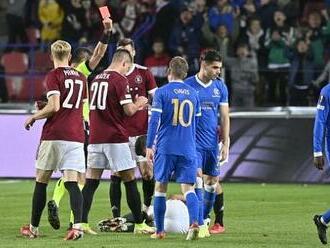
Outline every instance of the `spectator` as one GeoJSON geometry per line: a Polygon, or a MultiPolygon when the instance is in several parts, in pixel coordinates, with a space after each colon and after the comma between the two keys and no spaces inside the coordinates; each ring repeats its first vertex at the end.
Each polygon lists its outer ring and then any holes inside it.
{"type": "Polygon", "coordinates": [[[144,65],[147,66],[155,78],[158,87],[160,87],[166,83],[167,81],[167,72],[168,66],[170,59],[169,55],[165,52],[164,43],[161,39],[156,39],[153,43],[152,47],[153,51],[153,55],[150,56],[146,58],[144,65]]]}
{"type": "Polygon", "coordinates": [[[271,17],[275,14],[274,13],[278,8],[276,1],[277,0],[260,0],[260,5],[257,9],[257,15],[261,21],[263,29],[266,30],[272,26],[273,22],[272,18],[269,17],[271,17]]]}
{"type": "MultiPolygon", "coordinates": [[[[25,15],[25,10],[26,0],[7,0],[8,5],[7,6],[6,18],[8,31],[8,43],[11,44],[21,44],[28,43],[28,39],[25,31],[25,27],[26,27],[24,19],[25,15]]],[[[9,48],[7,48],[7,50],[12,50],[9,48]]]]}
{"type": "Polygon", "coordinates": [[[208,16],[209,18],[209,23],[212,30],[216,30],[218,26],[223,25],[225,25],[230,34],[232,34],[234,30],[234,23],[235,19],[234,19],[237,15],[234,8],[231,6],[228,0],[217,0],[217,4],[209,10],[208,16]]]}
{"type": "Polygon", "coordinates": [[[290,47],[294,43],[295,39],[295,32],[294,28],[286,24],[286,16],[284,12],[280,10],[278,10],[274,12],[273,18],[274,24],[270,27],[272,28],[267,29],[266,36],[266,44],[267,44],[272,40],[271,35],[273,30],[277,30],[278,31],[280,35],[282,40],[284,41],[286,45],[290,47]]]}
{"type": "Polygon", "coordinates": [[[297,43],[292,55],[291,60],[291,64],[289,74],[290,99],[289,104],[295,106],[306,106],[311,105],[311,99],[309,99],[309,88],[310,88],[313,76],[313,66],[312,53],[309,51],[307,42],[301,38],[297,43]]]}
{"type": "Polygon", "coordinates": [[[239,44],[236,51],[237,58],[232,58],[228,57],[224,59],[225,66],[229,67],[230,71],[231,81],[231,106],[250,107],[255,107],[255,91],[256,85],[258,81],[258,71],[257,62],[255,57],[248,57],[249,51],[247,44],[239,44]]]}
{"type": "Polygon", "coordinates": [[[308,28],[306,34],[306,39],[309,44],[310,42],[310,45],[313,55],[314,70],[315,76],[320,74],[323,68],[324,64],[324,52],[325,48],[324,45],[327,40],[327,36],[329,33],[329,26],[322,27],[322,23],[321,14],[318,12],[311,12],[308,16],[308,28]]]}
{"type": "Polygon", "coordinates": [[[61,31],[64,14],[63,10],[55,0],[40,0],[39,5],[38,11],[39,19],[42,25],[41,30],[41,38],[42,42],[46,43],[50,43],[60,38],[61,31]]]}
{"type": "Polygon", "coordinates": [[[257,59],[259,70],[264,70],[265,68],[265,53],[264,49],[265,35],[264,31],[262,29],[260,21],[258,18],[253,18],[249,20],[249,23],[248,28],[245,32],[241,33],[239,40],[240,43],[244,43],[248,44],[251,50],[251,52],[252,56],[257,58],[257,59]]]}
{"type": "Polygon", "coordinates": [[[194,25],[192,11],[186,7],[181,10],[179,18],[174,26],[170,35],[169,48],[172,54],[181,56],[186,57],[189,64],[189,75],[194,74],[198,69],[198,62],[200,47],[200,29],[194,25]]]}
{"type": "Polygon", "coordinates": [[[215,33],[212,32],[207,22],[205,22],[202,28],[202,36],[204,44],[204,47],[211,48],[216,50],[219,51],[222,57],[226,57],[232,54],[232,41],[228,33],[227,29],[225,25],[220,25],[217,29],[215,33]]]}
{"type": "Polygon", "coordinates": [[[288,47],[286,43],[282,37],[279,30],[273,28],[271,35],[271,40],[265,43],[266,47],[268,50],[268,62],[267,60],[268,71],[267,75],[268,79],[268,100],[270,104],[278,103],[283,106],[286,105],[287,95],[286,90],[287,92],[287,80],[288,70],[290,65],[288,57],[288,47]],[[279,88],[279,96],[277,96],[277,85],[279,88]]]}
{"type": "Polygon", "coordinates": [[[57,0],[57,1],[60,5],[64,11],[64,19],[62,27],[62,38],[72,44],[76,44],[80,42],[81,39],[87,36],[85,9],[83,8],[80,0],[57,0]]]}

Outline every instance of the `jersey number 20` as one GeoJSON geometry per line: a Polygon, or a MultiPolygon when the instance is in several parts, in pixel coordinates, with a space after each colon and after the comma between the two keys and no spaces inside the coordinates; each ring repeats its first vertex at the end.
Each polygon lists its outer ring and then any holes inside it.
{"type": "Polygon", "coordinates": [[[90,104],[90,110],[95,110],[96,108],[100,110],[105,110],[106,108],[106,102],[108,91],[108,84],[107,82],[103,82],[97,83],[99,82],[93,82],[93,84],[91,86],[91,90],[93,93],[90,104]]]}
{"type": "Polygon", "coordinates": [[[183,100],[180,104],[179,99],[172,99],[172,103],[174,106],[174,111],[172,120],[172,124],[173,126],[177,126],[179,122],[179,124],[184,127],[187,127],[191,125],[193,113],[194,111],[193,103],[189,100],[183,100]],[[188,120],[186,122],[184,119],[184,109],[187,104],[189,112],[188,120]]]}

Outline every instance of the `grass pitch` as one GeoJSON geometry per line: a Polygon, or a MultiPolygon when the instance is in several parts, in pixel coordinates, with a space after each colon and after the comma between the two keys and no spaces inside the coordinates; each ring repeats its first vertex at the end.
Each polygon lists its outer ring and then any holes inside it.
{"type": "MultiPolygon", "coordinates": [[[[47,214],[45,210],[41,221],[40,230],[42,237],[34,240],[30,240],[20,236],[19,231],[20,226],[29,222],[31,207],[31,198],[34,185],[34,181],[10,181],[2,180],[0,184],[0,247],[76,247],[80,248],[95,247],[121,247],[133,248],[190,247],[252,247],[323,247],[318,239],[312,218],[315,213],[321,213],[330,207],[329,187],[325,185],[287,185],[265,184],[224,184],[225,196],[225,221],[226,233],[221,235],[214,235],[209,238],[190,242],[184,240],[185,236],[180,235],[168,234],[165,240],[152,240],[147,236],[129,234],[101,233],[95,236],[85,235],[83,239],[78,241],[63,241],[69,216],[69,204],[67,196],[61,202],[60,210],[61,226],[60,230],[53,230],[47,222],[47,214]]],[[[94,202],[90,215],[90,223],[93,228],[99,220],[110,217],[110,211],[108,194],[109,182],[103,180],[95,195],[94,202]]],[[[122,213],[127,213],[127,208],[124,189],[122,189],[123,196],[122,203],[122,213]]],[[[49,200],[53,191],[54,181],[47,187],[49,200]]],[[[169,187],[170,192],[178,192],[178,186],[174,184],[169,187]]]]}

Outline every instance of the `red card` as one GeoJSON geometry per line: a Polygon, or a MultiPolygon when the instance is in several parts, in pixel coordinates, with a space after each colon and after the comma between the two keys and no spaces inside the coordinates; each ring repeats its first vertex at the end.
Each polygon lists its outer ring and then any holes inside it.
{"type": "Polygon", "coordinates": [[[109,10],[107,6],[102,6],[104,7],[100,7],[99,10],[101,15],[103,19],[110,18],[111,16],[109,10]]]}

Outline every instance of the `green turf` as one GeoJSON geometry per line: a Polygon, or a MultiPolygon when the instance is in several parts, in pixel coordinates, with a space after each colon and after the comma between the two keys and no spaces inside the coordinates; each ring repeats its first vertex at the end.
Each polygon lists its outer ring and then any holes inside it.
{"type": "MultiPolygon", "coordinates": [[[[184,240],[184,236],[169,234],[165,240],[150,240],[148,236],[140,236],[128,234],[101,233],[96,236],[86,236],[81,240],[75,242],[61,240],[64,236],[68,217],[68,200],[67,196],[63,199],[60,211],[62,227],[56,231],[52,230],[47,221],[45,211],[41,223],[40,229],[42,237],[35,240],[29,240],[19,236],[19,227],[29,222],[31,207],[31,199],[34,183],[30,181],[0,181],[0,211],[1,215],[0,222],[0,247],[87,247],[141,247],[145,248],[150,247],[154,248],[163,247],[213,247],[302,247],[322,247],[317,237],[315,228],[312,222],[312,216],[325,210],[330,207],[329,192],[329,186],[313,185],[229,184],[224,184],[225,194],[225,219],[226,233],[222,235],[215,235],[207,239],[190,242],[184,240]]],[[[93,226],[98,220],[109,217],[108,182],[104,181],[100,186],[95,196],[95,200],[90,215],[90,222],[93,226]]],[[[179,189],[176,185],[171,185],[169,190],[174,193],[179,189]]],[[[125,213],[127,210],[124,198],[122,203],[125,213]]],[[[51,193],[54,181],[48,188],[51,193]]]]}

